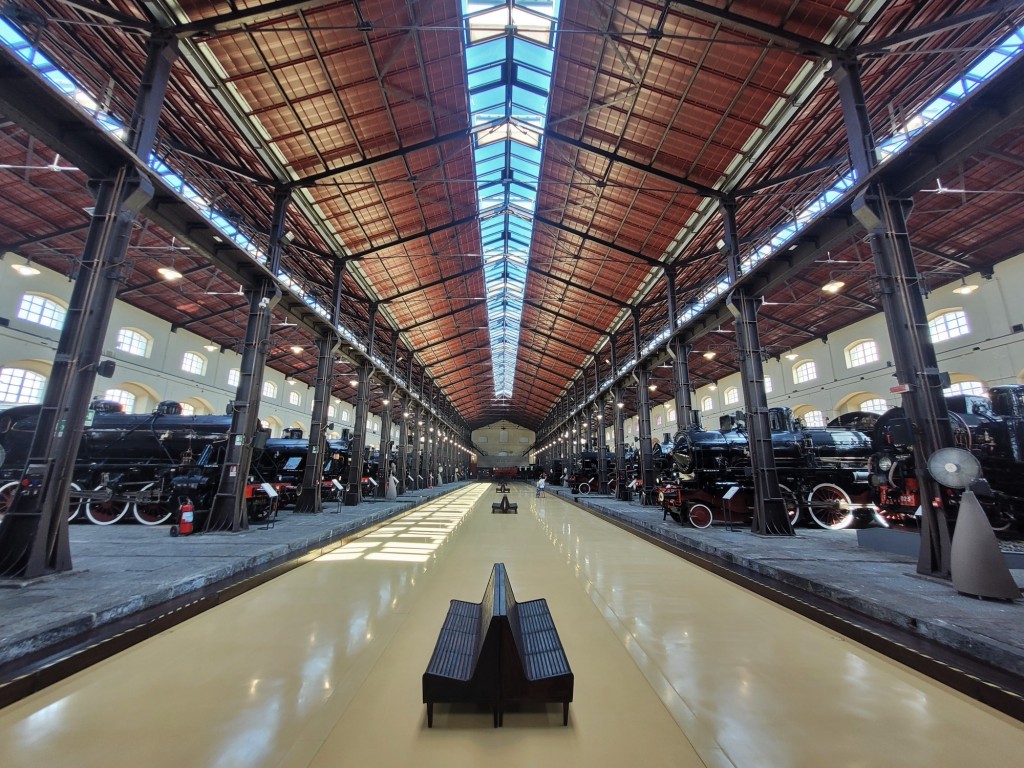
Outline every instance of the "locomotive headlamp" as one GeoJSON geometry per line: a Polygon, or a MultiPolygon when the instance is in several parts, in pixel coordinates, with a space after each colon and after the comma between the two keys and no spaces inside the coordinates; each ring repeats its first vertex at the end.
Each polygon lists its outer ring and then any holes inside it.
{"type": "Polygon", "coordinates": [[[878,459],[878,467],[880,471],[886,472],[892,467],[893,463],[893,458],[887,455],[884,455],[878,459]]]}

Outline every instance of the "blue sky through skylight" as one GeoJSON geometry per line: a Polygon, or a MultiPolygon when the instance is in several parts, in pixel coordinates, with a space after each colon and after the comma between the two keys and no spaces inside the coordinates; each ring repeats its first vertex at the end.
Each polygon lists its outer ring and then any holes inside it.
{"type": "Polygon", "coordinates": [[[506,2],[462,0],[466,25],[465,52],[471,121],[474,131],[474,154],[481,241],[495,392],[497,398],[512,397],[535,208],[554,57],[554,33],[558,12],[558,0],[510,0],[506,2]]]}

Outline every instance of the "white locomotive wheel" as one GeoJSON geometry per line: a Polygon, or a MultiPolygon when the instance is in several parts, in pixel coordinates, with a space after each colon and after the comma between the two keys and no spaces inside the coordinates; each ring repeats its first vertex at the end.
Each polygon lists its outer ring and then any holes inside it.
{"type": "Polygon", "coordinates": [[[855,519],[855,513],[851,506],[851,500],[848,494],[840,487],[832,483],[823,483],[814,487],[808,496],[808,504],[811,517],[819,527],[831,530],[839,530],[849,528],[855,519]]]}
{"type": "Polygon", "coordinates": [[[787,485],[779,483],[779,486],[782,497],[785,503],[790,523],[792,526],[796,526],[800,518],[801,511],[799,502],[796,495],[787,485]]]}
{"type": "Polygon", "coordinates": [[[590,490],[590,484],[586,482],[582,482],[578,487],[578,494],[585,495],[589,494],[590,490]]]}
{"type": "Polygon", "coordinates": [[[713,521],[713,512],[706,504],[698,503],[690,507],[687,514],[690,524],[699,529],[704,529],[710,526],[713,521]]]}
{"type": "Polygon", "coordinates": [[[0,486],[0,519],[1,521],[10,507],[13,500],[15,491],[18,486],[18,481],[11,481],[0,486]]]}
{"type": "MultiPolygon", "coordinates": [[[[99,525],[111,525],[123,519],[131,506],[129,502],[101,501],[97,499],[90,499],[85,504],[85,516],[91,523],[99,525]]],[[[93,491],[102,491],[107,488],[101,485],[96,487],[93,491]]]]}
{"type": "MultiPolygon", "coordinates": [[[[162,524],[170,520],[174,513],[173,509],[159,500],[143,502],[136,501],[131,505],[134,518],[141,524],[151,526],[162,524]]],[[[154,487],[157,483],[150,483],[141,488],[140,493],[145,493],[154,487]]]]}

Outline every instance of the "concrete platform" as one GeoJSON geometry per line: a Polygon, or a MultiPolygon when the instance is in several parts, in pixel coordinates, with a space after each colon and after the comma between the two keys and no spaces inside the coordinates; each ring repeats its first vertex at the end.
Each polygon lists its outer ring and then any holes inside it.
{"type": "MultiPolygon", "coordinates": [[[[147,624],[155,632],[169,612],[204,610],[203,600],[224,599],[246,588],[245,581],[270,578],[426,501],[466,485],[454,483],[393,501],[368,501],[355,508],[329,504],[326,511],[316,516],[284,512],[271,530],[255,528],[240,534],[210,534],[172,540],[165,527],[73,525],[71,529],[74,571],[29,582],[0,582],[0,706],[20,695],[17,682],[34,675],[33,690],[53,680],[38,672],[61,664],[63,659],[147,624]]],[[[936,661],[929,673],[940,677],[944,666],[954,665],[976,679],[979,690],[966,692],[984,700],[988,681],[1019,700],[1024,714],[1024,602],[985,601],[958,595],[949,582],[917,575],[915,557],[859,547],[857,532],[799,528],[795,537],[758,537],[741,528],[693,529],[663,518],[662,509],[595,495],[573,497],[566,488],[548,486],[548,491],[722,573],[732,571],[758,585],[764,595],[800,610],[800,604],[813,604],[820,614],[859,628],[849,635],[871,647],[875,636],[936,661]]],[[[1012,570],[1016,583],[1024,585],[1024,571],[1012,570]]]]}
{"type": "Polygon", "coordinates": [[[298,564],[415,507],[466,484],[462,482],[417,491],[394,500],[367,499],[353,508],[329,501],[320,514],[303,514],[282,510],[272,528],[255,526],[241,533],[214,533],[171,538],[168,526],[71,524],[70,533],[73,570],[33,580],[0,580],[0,695],[6,684],[105,639],[151,621],[155,617],[249,579],[298,564]]]}

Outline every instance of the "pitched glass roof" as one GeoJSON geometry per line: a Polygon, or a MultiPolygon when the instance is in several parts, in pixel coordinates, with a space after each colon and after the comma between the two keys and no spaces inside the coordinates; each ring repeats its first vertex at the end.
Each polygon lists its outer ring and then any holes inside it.
{"type": "Polygon", "coordinates": [[[471,121],[474,131],[474,156],[485,286],[496,398],[508,398],[512,395],[534,214],[553,63],[558,0],[462,0],[466,25],[465,54],[471,121]]]}

